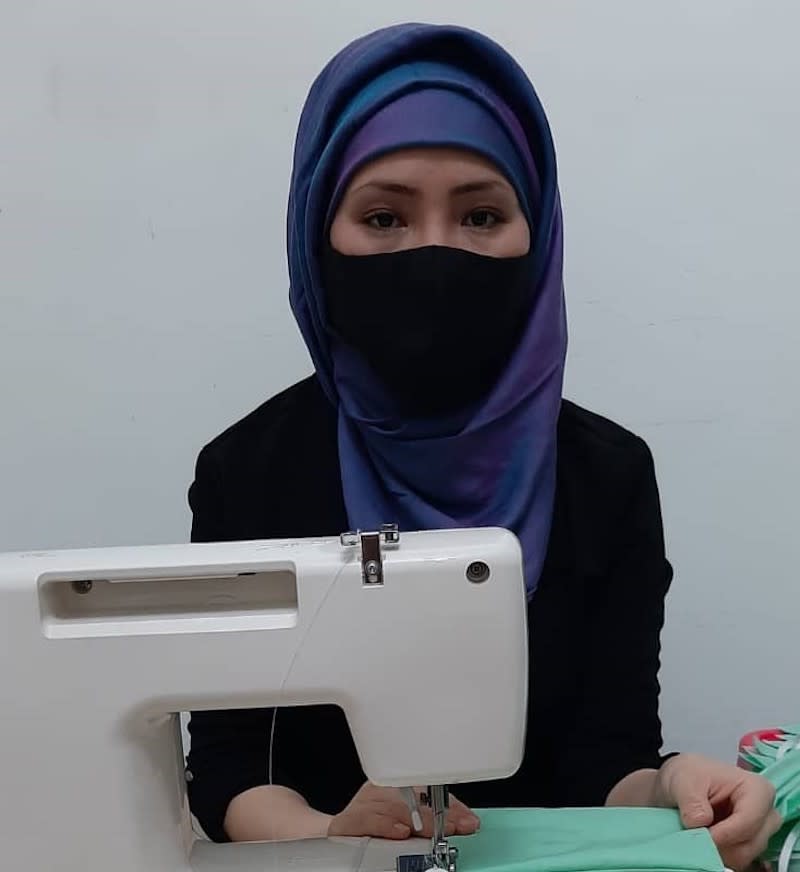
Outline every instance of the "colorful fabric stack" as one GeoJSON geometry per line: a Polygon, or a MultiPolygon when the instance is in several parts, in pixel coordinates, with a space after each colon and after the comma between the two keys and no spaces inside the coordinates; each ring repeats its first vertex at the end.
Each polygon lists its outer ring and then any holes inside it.
{"type": "Polygon", "coordinates": [[[776,790],[776,807],[784,820],[784,825],[771,841],[764,859],[778,872],[800,872],[800,752],[800,724],[773,729],[753,731],[742,738],[739,745],[739,767],[759,773],[771,781],[776,790]]]}

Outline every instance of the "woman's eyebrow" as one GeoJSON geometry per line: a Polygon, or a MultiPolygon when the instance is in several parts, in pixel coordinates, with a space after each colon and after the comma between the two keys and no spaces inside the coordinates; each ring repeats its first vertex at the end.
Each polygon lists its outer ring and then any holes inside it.
{"type": "Polygon", "coordinates": [[[451,189],[451,193],[458,195],[477,192],[498,191],[502,191],[511,192],[512,190],[508,183],[495,179],[486,179],[484,180],[477,180],[458,185],[451,189]]]}
{"type": "Polygon", "coordinates": [[[379,180],[372,180],[359,186],[352,191],[353,194],[369,189],[374,189],[381,192],[388,193],[397,193],[409,196],[417,194],[419,190],[411,186],[395,182],[379,180]]]}
{"type": "MultiPolygon", "coordinates": [[[[408,196],[413,196],[419,193],[419,189],[409,185],[388,180],[375,179],[361,184],[350,193],[355,194],[370,189],[385,193],[393,193],[408,196]]],[[[449,192],[454,195],[460,195],[477,192],[498,191],[512,192],[507,182],[496,179],[476,179],[453,187],[449,192]]]]}

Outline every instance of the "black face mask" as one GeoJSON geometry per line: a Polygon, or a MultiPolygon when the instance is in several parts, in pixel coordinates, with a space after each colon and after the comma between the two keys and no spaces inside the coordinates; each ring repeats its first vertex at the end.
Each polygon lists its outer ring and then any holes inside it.
{"type": "Polygon", "coordinates": [[[358,350],[394,397],[402,413],[421,416],[451,412],[477,401],[492,388],[520,337],[530,309],[533,291],[530,255],[508,258],[495,258],[448,247],[432,246],[383,254],[360,256],[343,255],[328,246],[322,257],[323,278],[330,329],[341,340],[358,350]]]}

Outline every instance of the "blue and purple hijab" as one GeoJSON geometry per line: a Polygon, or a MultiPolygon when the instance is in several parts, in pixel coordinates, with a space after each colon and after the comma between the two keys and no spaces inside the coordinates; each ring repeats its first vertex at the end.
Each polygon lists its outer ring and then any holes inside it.
{"type": "Polygon", "coordinates": [[[534,594],[543,566],[552,520],[556,472],[556,440],[567,340],[562,273],[562,224],[553,145],[545,113],[525,72],[503,48],[477,32],[454,26],[407,24],[381,29],[349,44],[328,63],[310,89],[298,127],[288,211],[288,247],[291,305],[325,393],[337,409],[339,459],[348,520],[353,529],[369,529],[395,521],[403,530],[498,526],[514,531],[523,548],[527,594],[534,594]],[[391,399],[377,385],[365,362],[339,348],[328,330],[319,258],[337,199],[357,166],[394,148],[446,145],[471,149],[491,159],[513,184],[531,229],[531,304],[527,326],[491,392],[468,409],[436,419],[410,420],[396,415],[391,399]]]}

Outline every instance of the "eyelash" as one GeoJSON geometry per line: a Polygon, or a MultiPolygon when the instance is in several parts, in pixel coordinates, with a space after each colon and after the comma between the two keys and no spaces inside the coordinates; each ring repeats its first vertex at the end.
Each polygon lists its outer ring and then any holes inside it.
{"type": "Polygon", "coordinates": [[[481,230],[492,229],[500,224],[505,223],[505,218],[498,210],[484,207],[471,210],[466,217],[468,218],[478,214],[485,214],[492,220],[488,227],[478,225],[473,227],[481,230]]]}
{"type": "Polygon", "coordinates": [[[372,229],[381,232],[386,232],[397,228],[393,226],[389,227],[382,227],[374,223],[379,216],[389,215],[393,219],[397,219],[397,215],[390,210],[386,209],[381,209],[368,214],[364,218],[364,223],[372,229]]]}
{"type": "MultiPolygon", "coordinates": [[[[492,220],[488,226],[482,225],[472,225],[474,229],[487,231],[494,228],[498,225],[506,222],[505,216],[497,210],[486,207],[472,209],[465,217],[463,224],[468,219],[478,214],[484,214],[489,216],[492,220]]],[[[373,222],[380,216],[389,215],[393,220],[398,220],[397,214],[388,209],[380,209],[364,216],[364,223],[372,229],[380,233],[385,233],[398,228],[396,226],[382,227],[373,222]]]]}

